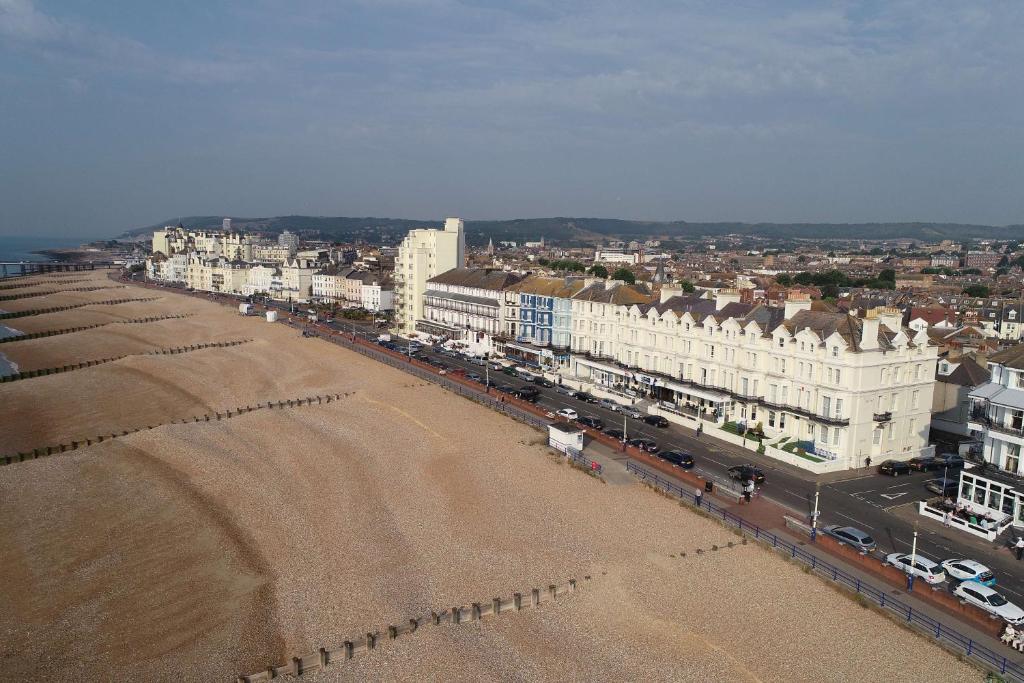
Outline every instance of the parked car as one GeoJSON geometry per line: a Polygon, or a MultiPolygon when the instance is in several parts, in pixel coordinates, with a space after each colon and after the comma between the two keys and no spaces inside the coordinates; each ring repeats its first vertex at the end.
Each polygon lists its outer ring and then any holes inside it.
{"type": "Polygon", "coordinates": [[[642,418],[645,423],[661,428],[665,428],[669,427],[669,422],[665,417],[658,415],[652,415],[648,414],[642,418]]]}
{"type": "Polygon", "coordinates": [[[912,457],[907,463],[910,468],[919,471],[928,471],[940,469],[942,465],[940,463],[934,456],[912,457]]]}
{"type": "Polygon", "coordinates": [[[926,482],[925,487],[928,491],[944,497],[955,497],[958,492],[959,483],[958,479],[934,479],[926,482]]]}
{"type": "Polygon", "coordinates": [[[584,426],[599,430],[603,429],[604,425],[603,421],[601,419],[594,417],[584,416],[579,418],[575,421],[584,426]]]}
{"type": "Polygon", "coordinates": [[[952,593],[964,601],[1000,618],[1011,625],[1018,625],[1024,622],[1024,610],[1009,601],[1003,596],[992,588],[973,582],[964,582],[957,585],[952,593]]]}
{"type": "Polygon", "coordinates": [[[853,527],[836,525],[828,525],[821,530],[826,534],[845,544],[849,545],[863,552],[870,552],[875,549],[876,545],[875,541],[868,533],[853,527]]]}
{"type": "Polygon", "coordinates": [[[567,419],[574,420],[578,419],[579,415],[575,410],[567,408],[557,410],[556,415],[567,419]]]}
{"type": "Polygon", "coordinates": [[[467,373],[466,378],[472,381],[477,382],[482,382],[483,378],[479,374],[473,373],[467,373]]]}
{"type": "Polygon", "coordinates": [[[676,466],[686,469],[692,468],[695,465],[693,455],[679,451],[670,450],[659,453],[658,457],[676,466]]]}
{"type": "Polygon", "coordinates": [[[943,568],[938,564],[919,555],[915,556],[913,567],[911,563],[911,555],[903,553],[892,553],[886,556],[885,562],[907,573],[923,578],[927,583],[932,584],[942,583],[946,577],[943,568]]]}
{"type": "Polygon", "coordinates": [[[512,366],[502,367],[501,372],[509,376],[516,377],[518,374],[516,369],[512,366]]]}
{"type": "Polygon", "coordinates": [[[617,412],[621,410],[621,406],[616,402],[607,398],[603,398],[598,401],[598,403],[600,406],[610,411],[617,412]]]}
{"type": "Polygon", "coordinates": [[[978,562],[967,559],[949,559],[940,563],[944,570],[950,578],[960,581],[968,581],[978,583],[985,586],[990,587],[994,586],[996,582],[995,578],[991,571],[984,565],[978,562]]]}
{"type": "Polygon", "coordinates": [[[466,359],[468,362],[482,367],[486,365],[486,361],[482,358],[473,356],[468,356],[466,359]]]}
{"type": "Polygon", "coordinates": [[[758,484],[763,484],[765,481],[765,476],[762,470],[751,465],[746,464],[730,467],[728,470],[729,476],[734,479],[741,481],[753,481],[758,484]]]}
{"type": "Polygon", "coordinates": [[[630,406],[624,406],[619,409],[622,414],[634,419],[643,419],[644,414],[638,410],[630,406]]]}
{"type": "Polygon", "coordinates": [[[532,382],[535,378],[533,373],[522,369],[518,369],[516,376],[520,379],[525,381],[532,382]]]}
{"type": "Polygon", "coordinates": [[[581,391],[577,391],[573,394],[573,398],[589,403],[598,403],[598,399],[591,394],[587,392],[581,391]]]}
{"type": "Polygon", "coordinates": [[[551,388],[555,386],[553,382],[543,377],[534,377],[533,382],[537,385],[546,388],[551,388]]]}
{"type": "Polygon", "coordinates": [[[657,453],[659,449],[657,445],[653,440],[644,438],[634,438],[627,441],[628,445],[635,447],[650,453],[657,453]]]}
{"type": "Polygon", "coordinates": [[[539,393],[534,387],[522,387],[513,391],[512,394],[519,399],[531,402],[536,402],[539,398],[539,393]]]}
{"type": "Polygon", "coordinates": [[[624,437],[624,433],[621,429],[609,428],[603,430],[604,434],[610,437],[617,439],[621,441],[624,437]]]}
{"type": "Polygon", "coordinates": [[[511,385],[503,384],[496,386],[496,390],[500,392],[509,394],[513,393],[516,388],[511,385]]]}
{"type": "Polygon", "coordinates": [[[901,474],[910,474],[911,472],[910,466],[904,461],[886,460],[879,465],[878,472],[881,474],[885,474],[891,476],[898,476],[901,474]]]}
{"type": "Polygon", "coordinates": [[[562,385],[556,385],[554,388],[557,393],[567,396],[574,396],[575,390],[569,387],[562,385]]]}
{"type": "Polygon", "coordinates": [[[938,469],[948,468],[951,469],[962,469],[965,465],[965,461],[960,455],[954,454],[944,454],[936,457],[939,464],[938,469]]]}

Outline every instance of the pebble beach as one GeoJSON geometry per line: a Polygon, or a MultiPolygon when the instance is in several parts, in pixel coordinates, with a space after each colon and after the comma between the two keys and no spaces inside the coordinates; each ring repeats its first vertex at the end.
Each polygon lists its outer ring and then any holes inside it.
{"type": "MultiPolygon", "coordinates": [[[[754,544],[742,545],[730,531],[639,485],[612,486],[567,465],[544,446],[544,434],[418,379],[329,343],[201,299],[130,286],[4,301],[9,312],[130,297],[157,300],[92,306],[15,319],[23,333],[111,322],[85,331],[3,344],[0,350],[24,371],[122,355],[121,361],[0,385],[0,429],[5,453],[142,427],[154,427],[71,452],[0,468],[0,541],[4,578],[0,586],[0,680],[226,681],[422,614],[577,579],[579,590],[551,605],[469,624],[426,628],[302,679],[315,681],[412,680],[620,681],[625,680],[803,681],[982,680],[982,673],[754,544]],[[234,407],[329,393],[343,396],[330,404],[256,411],[219,421],[179,422],[234,407]],[[240,340],[245,344],[172,355],[150,355],[160,348],[240,340]],[[188,316],[147,323],[121,322],[162,314],[188,316]]],[[[114,284],[100,271],[66,276],[95,285],[114,284]]]]}

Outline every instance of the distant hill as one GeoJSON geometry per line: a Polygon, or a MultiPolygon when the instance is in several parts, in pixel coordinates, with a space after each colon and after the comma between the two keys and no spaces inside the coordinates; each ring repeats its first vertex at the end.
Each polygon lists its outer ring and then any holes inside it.
{"type": "MultiPolygon", "coordinates": [[[[925,222],[844,224],[808,223],[693,223],[682,221],[659,222],[596,218],[554,217],[487,221],[466,221],[467,241],[471,244],[486,244],[487,240],[535,241],[541,238],[561,242],[583,241],[606,237],[684,240],[733,234],[785,239],[852,240],[881,240],[901,238],[928,241],[947,239],[989,238],[999,240],[1024,239],[1024,225],[998,226],[925,222]]],[[[441,220],[417,220],[365,217],[280,216],[263,218],[232,218],[233,226],[243,230],[277,234],[286,229],[296,232],[315,233],[324,238],[345,241],[365,240],[372,243],[397,244],[411,228],[441,226],[441,220]]],[[[186,228],[220,228],[222,216],[192,216],[180,219],[186,228]]],[[[139,235],[179,221],[175,219],[127,231],[124,235],[139,235]]]]}

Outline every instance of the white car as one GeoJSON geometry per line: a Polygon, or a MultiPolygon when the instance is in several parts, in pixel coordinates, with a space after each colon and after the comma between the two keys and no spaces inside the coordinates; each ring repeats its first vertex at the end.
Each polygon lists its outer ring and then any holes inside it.
{"type": "Polygon", "coordinates": [[[557,411],[557,415],[565,418],[571,420],[575,420],[579,418],[578,414],[574,409],[565,408],[557,411]]]}
{"type": "Polygon", "coordinates": [[[945,573],[940,565],[919,555],[915,556],[913,566],[911,566],[911,555],[902,553],[893,553],[886,556],[886,563],[898,568],[907,573],[923,578],[927,583],[932,584],[942,583],[945,579],[945,573]]]}
{"type": "Polygon", "coordinates": [[[972,581],[990,587],[995,584],[995,578],[990,569],[976,561],[965,559],[950,559],[942,562],[941,564],[946,573],[952,578],[961,581],[972,581]]]}
{"type": "Polygon", "coordinates": [[[1003,619],[1007,623],[1017,625],[1024,623],[1024,610],[1004,598],[1000,593],[989,587],[975,582],[968,581],[960,584],[953,590],[954,595],[964,601],[1003,619]]]}

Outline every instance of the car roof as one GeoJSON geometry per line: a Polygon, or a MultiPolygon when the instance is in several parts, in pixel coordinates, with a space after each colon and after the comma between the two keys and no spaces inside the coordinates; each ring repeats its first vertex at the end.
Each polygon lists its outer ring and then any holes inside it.
{"type": "Polygon", "coordinates": [[[834,531],[844,531],[849,533],[860,538],[871,538],[870,534],[862,530],[853,527],[847,526],[842,527],[834,528],[834,531]]]}
{"type": "MultiPolygon", "coordinates": [[[[938,567],[939,564],[920,555],[915,555],[914,561],[922,564],[926,567],[938,567]]],[[[900,555],[905,558],[909,559],[911,554],[907,553],[901,553],[900,555]]]]}
{"type": "Polygon", "coordinates": [[[983,584],[974,582],[967,582],[960,584],[961,587],[973,589],[985,596],[999,593],[998,591],[983,584]],[[970,585],[966,584],[970,583],[970,585]]]}
{"type": "Polygon", "coordinates": [[[963,565],[977,572],[989,571],[988,567],[976,561],[967,559],[958,559],[954,558],[946,561],[948,562],[963,565]]]}

